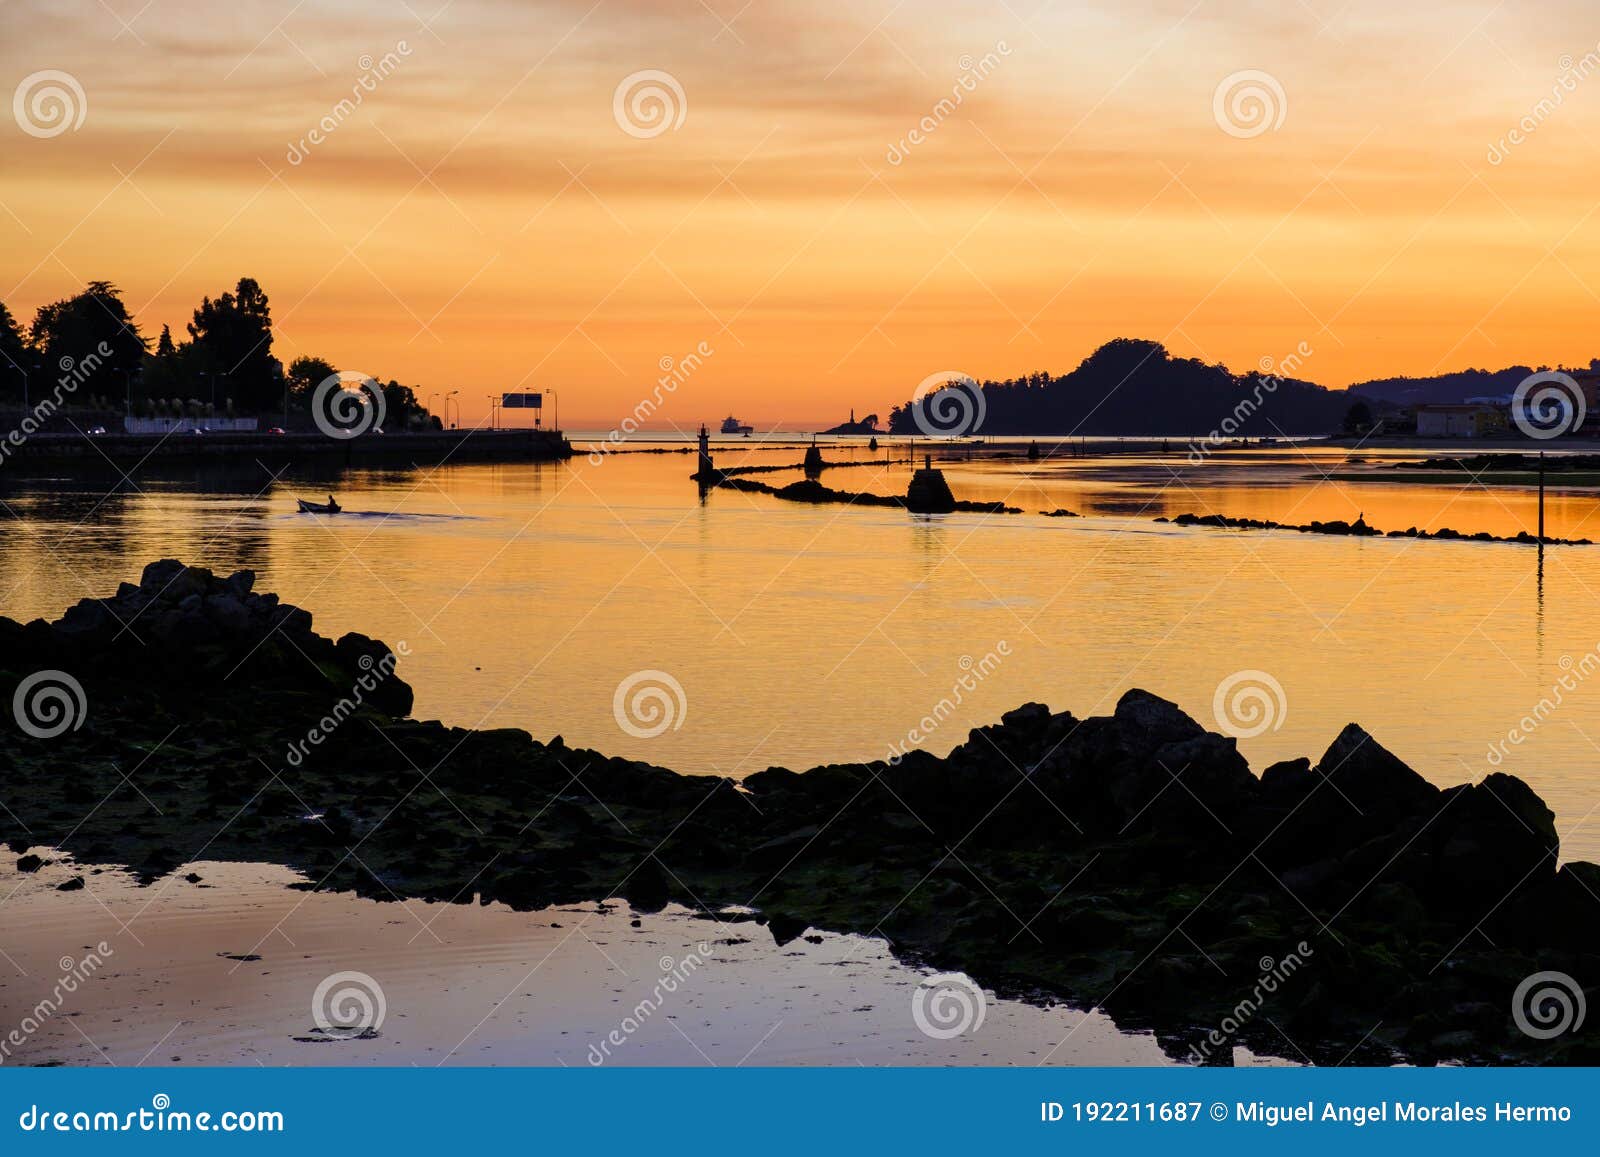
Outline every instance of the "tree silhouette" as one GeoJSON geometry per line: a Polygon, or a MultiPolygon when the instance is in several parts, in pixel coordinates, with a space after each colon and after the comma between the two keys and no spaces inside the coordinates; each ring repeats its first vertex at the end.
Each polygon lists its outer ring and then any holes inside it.
{"type": "Polygon", "coordinates": [[[1335,430],[1350,400],[1345,394],[1285,376],[1249,372],[1241,374],[1191,358],[1173,358],[1160,342],[1122,337],[1103,344],[1070,373],[1054,377],[1040,373],[1003,381],[981,382],[981,404],[965,408],[977,425],[949,432],[950,421],[939,421],[939,404],[947,416],[962,411],[936,392],[891,410],[889,428],[893,433],[942,432],[954,433],[1132,435],[1207,437],[1212,435],[1256,437],[1290,433],[1324,433],[1335,430]]]}
{"type": "Polygon", "coordinates": [[[163,325],[154,353],[146,356],[135,399],[141,410],[154,413],[150,400],[186,391],[187,377],[183,363],[182,348],[175,345],[169,326],[163,325]]]}
{"type": "Polygon", "coordinates": [[[93,281],[78,295],[40,307],[30,328],[31,344],[51,381],[70,377],[76,384],[76,392],[86,396],[90,391],[121,398],[131,378],[141,371],[147,345],[121,299],[120,291],[110,282],[93,281]]]}
{"type": "Polygon", "coordinates": [[[4,303],[0,303],[0,397],[15,397],[20,399],[22,394],[22,375],[31,371],[34,358],[19,324],[4,303]]]}
{"type": "Polygon", "coordinates": [[[228,396],[245,412],[270,410],[282,400],[282,368],[271,352],[273,338],[268,298],[254,278],[241,277],[234,292],[225,292],[214,300],[206,296],[187,327],[192,341],[184,359],[196,376],[203,375],[219,401],[228,396]]]}

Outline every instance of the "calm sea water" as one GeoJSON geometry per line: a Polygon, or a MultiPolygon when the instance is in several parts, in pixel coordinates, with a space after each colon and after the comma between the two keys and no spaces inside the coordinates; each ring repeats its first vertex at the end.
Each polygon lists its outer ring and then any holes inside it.
{"type": "MultiPolygon", "coordinates": [[[[225,473],[146,476],[107,495],[110,480],[61,479],[11,464],[0,483],[7,527],[0,539],[0,614],[54,617],[75,599],[107,593],[162,555],[224,571],[252,567],[262,588],[311,610],[325,634],[357,630],[409,648],[400,672],[417,690],[417,715],[464,726],[510,726],[682,770],[742,776],[763,768],[873,758],[910,743],[943,752],[1008,709],[1031,699],[1082,715],[1107,712],[1129,687],[1149,688],[1214,728],[1217,687],[1243,671],[1267,710],[1239,745],[1253,765],[1320,752],[1352,720],[1437,784],[1476,780],[1495,767],[1488,753],[1516,727],[1525,737],[1498,766],[1525,777],[1556,811],[1566,858],[1600,859],[1600,678],[1585,683],[1580,663],[1600,645],[1600,547],[1532,550],[1527,547],[1188,530],[1150,521],[1188,511],[1300,521],[1365,516],[1371,524],[1511,533],[1534,527],[1534,497],[1526,491],[1322,480],[1343,451],[1282,448],[1190,466],[1182,455],[942,462],[957,497],[1009,501],[1024,515],[917,518],[895,510],[800,505],[724,491],[699,497],[684,453],[627,453],[555,463],[272,477],[256,463],[225,473]],[[646,686],[666,686],[667,729],[616,706],[617,687],[643,671],[646,686]],[[335,492],[350,513],[332,518],[293,514],[293,497],[335,492]],[[1556,711],[1523,721],[1565,676],[1556,711]],[[1061,506],[1086,517],[1054,520],[1037,512],[1061,506]]],[[[876,464],[827,474],[830,487],[886,493],[904,489],[908,469],[854,446],[829,454],[876,464]]],[[[1600,537],[1600,495],[1578,490],[1551,492],[1549,533],[1600,537]]],[[[736,446],[719,452],[719,464],[797,462],[798,449],[736,446]]]]}

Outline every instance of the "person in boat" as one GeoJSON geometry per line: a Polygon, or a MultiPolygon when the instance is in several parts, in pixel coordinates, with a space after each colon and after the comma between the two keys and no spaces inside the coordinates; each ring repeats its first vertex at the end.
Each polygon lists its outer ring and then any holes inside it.
{"type": "Polygon", "coordinates": [[[331,493],[328,497],[327,507],[330,512],[338,513],[341,509],[331,493]]]}

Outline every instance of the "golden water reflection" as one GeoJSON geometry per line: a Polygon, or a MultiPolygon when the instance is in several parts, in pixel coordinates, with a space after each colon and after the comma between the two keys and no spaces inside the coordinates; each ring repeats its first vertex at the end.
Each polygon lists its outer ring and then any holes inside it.
{"type": "MultiPolygon", "coordinates": [[[[1372,525],[1510,533],[1534,527],[1535,496],[1523,490],[1319,481],[1342,453],[1283,451],[1191,466],[1181,456],[943,462],[957,496],[1017,504],[1024,515],[914,518],[899,510],[794,504],[721,490],[699,498],[684,454],[616,455],[557,464],[363,472],[271,484],[265,474],[149,482],[108,499],[90,483],[10,477],[3,499],[15,515],[0,546],[0,609],[13,617],[55,616],[72,600],[109,591],[157,556],[259,572],[258,585],[311,610],[324,633],[356,630],[410,647],[401,672],[417,689],[417,714],[464,726],[510,726],[682,770],[742,776],[765,767],[880,757],[909,740],[941,753],[1014,706],[1033,699],[1081,715],[1106,712],[1135,685],[1172,699],[1209,727],[1218,683],[1241,669],[1267,671],[1285,690],[1279,726],[1240,743],[1253,766],[1321,750],[1351,720],[1438,784],[1473,780],[1494,769],[1487,754],[1600,640],[1600,547],[1547,549],[1541,574],[1531,547],[1184,529],[1151,521],[1187,511],[1297,521],[1365,516],[1372,525]],[[685,710],[662,734],[644,739],[618,726],[612,698],[620,682],[639,670],[665,671],[683,687],[685,710]],[[351,515],[329,518],[292,514],[292,495],[335,489],[351,515]],[[1036,513],[1059,506],[1088,517],[1050,520],[1036,513]]],[[[1600,859],[1596,825],[1600,689],[1581,682],[1500,766],[1528,779],[1558,814],[1566,857],[1600,859]]],[[[1600,495],[1552,489],[1547,515],[1550,535],[1600,537],[1600,495]]],[[[888,493],[904,488],[907,464],[830,472],[828,486],[888,493]]],[[[798,462],[798,450],[748,450],[718,462],[798,462]]]]}

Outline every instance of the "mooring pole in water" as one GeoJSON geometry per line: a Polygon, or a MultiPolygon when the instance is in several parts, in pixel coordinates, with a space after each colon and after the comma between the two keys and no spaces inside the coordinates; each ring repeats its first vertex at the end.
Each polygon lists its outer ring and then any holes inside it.
{"type": "Polygon", "coordinates": [[[1538,545],[1542,548],[1545,540],[1545,453],[1540,450],[1539,455],[1538,488],[1538,545]]]}

